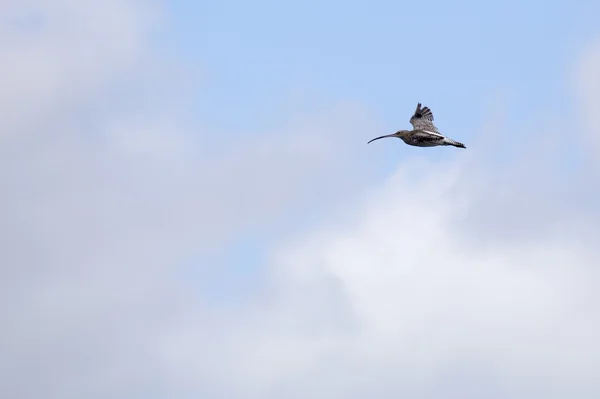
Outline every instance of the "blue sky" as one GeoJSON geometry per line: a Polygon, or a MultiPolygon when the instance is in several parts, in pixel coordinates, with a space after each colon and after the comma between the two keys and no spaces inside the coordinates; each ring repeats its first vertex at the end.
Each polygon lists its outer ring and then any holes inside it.
{"type": "Polygon", "coordinates": [[[600,294],[597,290],[600,182],[600,34],[598,1],[469,2],[237,1],[214,2],[133,0],[26,2],[16,0],[0,2],[0,41],[6,60],[0,64],[0,143],[0,178],[7,188],[0,198],[0,281],[2,328],[0,332],[0,396],[28,399],[86,397],[126,398],[331,399],[397,398],[592,399],[600,398],[600,384],[594,371],[600,369],[600,294]],[[432,108],[439,131],[466,144],[467,149],[411,147],[396,139],[367,144],[368,139],[406,127],[418,101],[432,108]]]}
{"type": "Polygon", "coordinates": [[[171,3],[173,36],[169,42],[183,54],[199,61],[206,78],[195,111],[214,128],[247,134],[274,125],[285,118],[285,107],[298,93],[306,106],[318,107],[334,101],[356,101],[374,110],[391,129],[405,126],[415,103],[421,101],[433,107],[438,122],[445,130],[462,128],[461,138],[473,133],[490,98],[498,93],[509,93],[511,122],[520,122],[518,109],[531,106],[564,108],[565,87],[562,77],[580,41],[578,23],[594,8],[581,3],[536,1],[483,3],[474,1],[449,2],[339,1],[252,1],[195,2],[178,1],[171,3]]]}

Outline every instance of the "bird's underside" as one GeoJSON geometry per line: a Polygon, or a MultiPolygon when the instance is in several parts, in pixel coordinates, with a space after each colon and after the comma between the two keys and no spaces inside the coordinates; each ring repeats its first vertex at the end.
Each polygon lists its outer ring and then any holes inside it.
{"type": "Polygon", "coordinates": [[[430,147],[439,146],[450,145],[462,148],[465,148],[463,144],[455,141],[444,136],[440,134],[427,131],[419,130],[409,131],[405,137],[401,137],[406,144],[414,146],[423,147],[430,147]]]}
{"type": "Polygon", "coordinates": [[[405,143],[409,145],[421,147],[431,147],[435,146],[442,145],[443,136],[436,135],[432,135],[428,133],[424,132],[414,132],[414,134],[408,135],[404,138],[402,138],[405,143]]]}
{"type": "Polygon", "coordinates": [[[461,148],[467,148],[461,143],[446,137],[441,134],[433,122],[433,115],[431,111],[428,107],[422,107],[419,102],[416,109],[409,122],[413,125],[413,131],[401,130],[393,134],[378,137],[371,140],[369,142],[387,137],[397,137],[401,139],[407,144],[413,146],[424,147],[445,146],[449,145],[461,148]]]}

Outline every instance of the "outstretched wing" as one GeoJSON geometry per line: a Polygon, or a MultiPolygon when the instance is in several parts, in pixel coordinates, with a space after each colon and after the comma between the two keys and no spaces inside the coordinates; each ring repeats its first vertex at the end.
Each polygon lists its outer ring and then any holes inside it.
{"type": "Polygon", "coordinates": [[[438,129],[436,127],[433,122],[433,114],[428,107],[422,107],[420,102],[418,104],[416,110],[414,114],[410,119],[410,123],[413,125],[414,129],[418,129],[435,133],[438,133],[438,129]]]}

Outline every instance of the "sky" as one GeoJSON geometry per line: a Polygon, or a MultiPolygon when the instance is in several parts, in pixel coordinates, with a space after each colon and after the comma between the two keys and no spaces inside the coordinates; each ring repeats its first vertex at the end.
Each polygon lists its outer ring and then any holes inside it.
{"type": "Polygon", "coordinates": [[[0,103],[0,217],[0,396],[10,398],[232,398],[432,398],[550,399],[599,397],[600,336],[600,250],[600,121],[596,113],[600,106],[600,4],[594,1],[407,3],[384,1],[235,1],[209,2],[142,0],[73,1],[0,1],[0,103]],[[371,138],[406,128],[418,101],[432,109],[438,130],[468,147],[416,148],[392,138],[367,144],[371,138]]]}

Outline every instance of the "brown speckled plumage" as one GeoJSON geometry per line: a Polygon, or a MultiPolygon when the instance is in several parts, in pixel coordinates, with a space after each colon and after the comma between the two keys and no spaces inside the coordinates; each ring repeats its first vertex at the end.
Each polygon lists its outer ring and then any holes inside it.
{"type": "Polygon", "coordinates": [[[445,146],[449,145],[461,148],[467,148],[461,143],[446,137],[441,134],[433,122],[434,117],[432,111],[427,107],[422,107],[419,102],[415,111],[409,122],[413,125],[413,130],[400,130],[393,134],[378,137],[373,139],[368,142],[369,143],[375,140],[387,137],[397,137],[403,140],[406,144],[414,146],[422,147],[445,146]]]}

